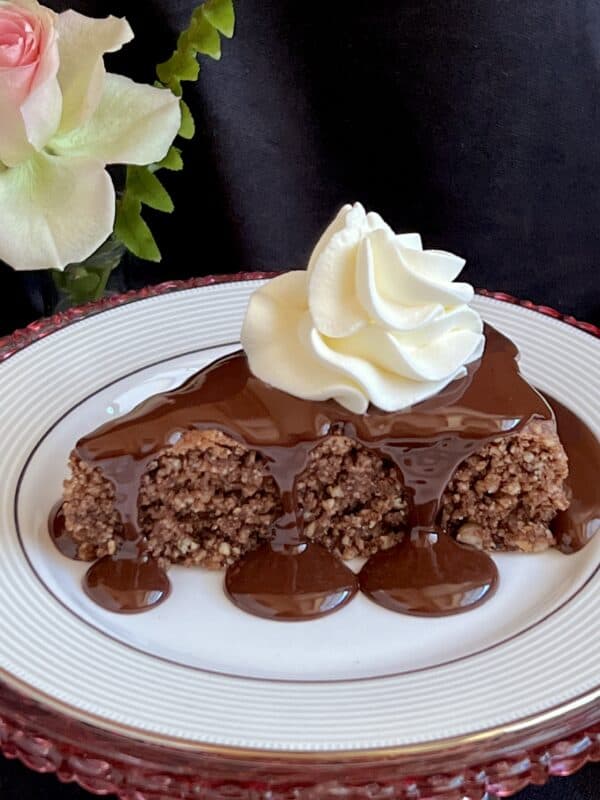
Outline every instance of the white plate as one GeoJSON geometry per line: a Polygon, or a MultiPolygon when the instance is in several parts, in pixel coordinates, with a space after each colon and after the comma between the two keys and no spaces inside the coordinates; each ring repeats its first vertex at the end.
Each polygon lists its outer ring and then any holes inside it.
{"type": "MultiPolygon", "coordinates": [[[[256,281],[199,288],[153,297],[86,318],[30,346],[1,365],[0,485],[0,668],[7,678],[44,696],[60,708],[107,729],[126,730],[174,746],[199,743],[265,750],[315,751],[397,747],[482,732],[594,696],[599,684],[600,536],[579,554],[497,555],[501,581],[497,596],[476,610],[451,618],[421,619],[392,614],[360,596],[341,612],[313,623],[280,624],[244,615],[224,598],[221,574],[175,567],[171,573],[174,590],[168,602],[148,614],[115,616],[90,603],[79,586],[85,566],[62,558],[47,536],[47,514],[59,496],[69,451],[80,434],[129,409],[149,394],[171,388],[204,364],[235,347],[245,306],[256,281]]],[[[484,318],[512,337],[522,351],[522,370],[530,380],[571,407],[600,435],[600,341],[559,321],[516,306],[481,297],[475,301],[484,318]]]]}

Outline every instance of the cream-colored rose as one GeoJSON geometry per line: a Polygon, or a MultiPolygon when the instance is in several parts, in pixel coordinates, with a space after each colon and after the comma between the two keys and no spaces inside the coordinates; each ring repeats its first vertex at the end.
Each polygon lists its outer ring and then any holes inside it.
{"type": "Polygon", "coordinates": [[[375,213],[366,214],[361,204],[344,206],[315,247],[306,272],[290,272],[273,279],[251,296],[242,331],[242,341],[252,372],[266,382],[293,395],[306,399],[321,400],[332,398],[355,413],[365,413],[370,403],[386,411],[402,410],[436,394],[450,382],[466,374],[465,365],[481,357],[484,345],[483,325],[479,314],[468,305],[474,294],[470,284],[454,282],[465,262],[451,253],[423,249],[418,234],[398,235],[375,213]]]}
{"type": "Polygon", "coordinates": [[[60,268],[89,256],[108,238],[114,225],[115,191],[105,166],[113,163],[145,165],[164,157],[180,126],[179,100],[169,91],[135,83],[125,77],[105,73],[103,54],[116,51],[134,37],[127,20],[114,18],[93,19],[70,10],[59,15],[34,0],[0,0],[0,258],[17,269],[60,268]]]}

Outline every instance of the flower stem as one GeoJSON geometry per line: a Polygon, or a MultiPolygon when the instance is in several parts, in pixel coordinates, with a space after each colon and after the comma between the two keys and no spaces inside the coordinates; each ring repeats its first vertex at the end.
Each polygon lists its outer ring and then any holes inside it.
{"type": "Polygon", "coordinates": [[[53,280],[57,289],[64,294],[67,305],[76,305],[100,299],[104,293],[112,271],[120,262],[124,252],[124,246],[111,236],[95,253],[83,262],[69,265],[62,272],[58,270],[51,270],[53,280]]]}

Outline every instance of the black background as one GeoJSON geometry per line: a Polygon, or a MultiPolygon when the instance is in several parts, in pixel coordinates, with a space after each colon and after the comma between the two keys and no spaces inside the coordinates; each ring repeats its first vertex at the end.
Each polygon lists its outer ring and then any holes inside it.
{"type": "MultiPolygon", "coordinates": [[[[342,203],[357,200],[377,211],[399,231],[420,231],[426,246],[452,250],[468,259],[464,277],[479,287],[505,291],[600,324],[600,5],[594,0],[380,0],[308,3],[291,0],[237,0],[238,24],[234,41],[225,44],[223,61],[204,63],[199,84],[189,90],[189,99],[198,123],[198,137],[184,148],[186,171],[167,178],[177,206],[171,218],[151,217],[165,260],[158,266],[127,261],[120,280],[127,287],[204,274],[303,266],[320,231],[342,203]]],[[[147,82],[153,81],[153,64],[167,57],[194,4],[191,0],[74,0],[68,3],[49,1],[58,11],[68,5],[90,15],[126,14],[137,34],[135,42],[109,61],[110,68],[147,82]]],[[[43,275],[16,273],[0,265],[0,335],[27,323],[42,312],[39,295],[46,283],[43,275]]],[[[30,774],[18,765],[0,762],[1,798],[82,798],[85,793],[30,774]]],[[[575,777],[522,793],[521,800],[599,800],[599,769],[590,767],[575,777]]]]}
{"type": "MultiPolygon", "coordinates": [[[[451,250],[467,258],[465,277],[477,286],[509,292],[594,322],[600,322],[600,7],[596,0],[431,0],[305,3],[294,0],[238,0],[238,34],[225,47],[222,62],[205,62],[198,85],[190,89],[191,104],[198,122],[199,136],[185,148],[186,172],[167,177],[177,205],[173,217],[152,219],[165,257],[161,265],[128,265],[124,281],[131,286],[208,273],[303,266],[320,231],[342,203],[357,200],[382,214],[398,231],[420,231],[426,246],[451,250]]],[[[110,68],[144,81],[153,80],[153,65],[169,55],[178,30],[189,17],[193,0],[53,0],[56,9],[70,5],[88,14],[126,14],[137,34],[136,40],[110,59],[110,68]]],[[[0,269],[0,330],[6,332],[40,314],[33,289],[37,278],[0,269]]]]}
{"type": "MultiPolygon", "coordinates": [[[[65,785],[59,784],[54,775],[38,775],[29,771],[19,763],[0,760],[0,797],[4,800],[92,800],[91,794],[71,784],[65,785]]],[[[512,800],[598,800],[598,766],[589,765],[571,778],[555,778],[543,787],[532,787],[514,796],[512,800]]]]}

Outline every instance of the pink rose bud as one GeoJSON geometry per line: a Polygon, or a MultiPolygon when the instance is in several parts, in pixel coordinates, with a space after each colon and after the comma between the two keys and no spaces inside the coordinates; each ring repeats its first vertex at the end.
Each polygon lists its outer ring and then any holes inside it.
{"type": "Polygon", "coordinates": [[[0,2],[0,161],[11,167],[29,157],[33,150],[40,150],[56,130],[60,121],[62,105],[61,94],[57,78],[59,63],[58,45],[55,24],[56,15],[48,9],[23,0],[19,2],[0,2]]]}

